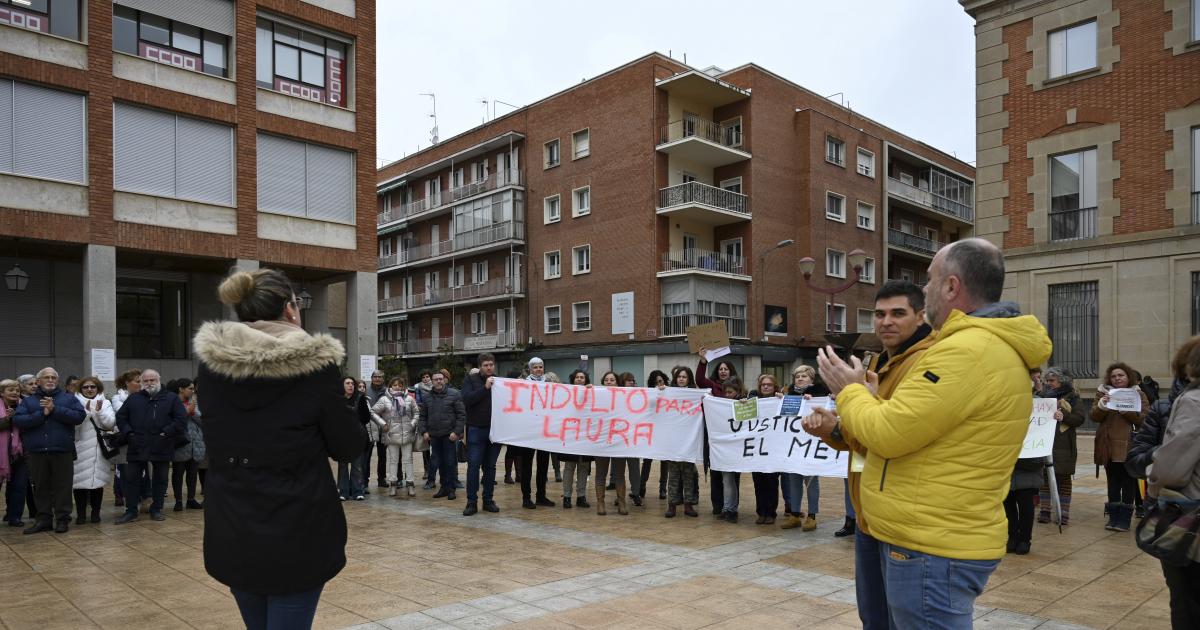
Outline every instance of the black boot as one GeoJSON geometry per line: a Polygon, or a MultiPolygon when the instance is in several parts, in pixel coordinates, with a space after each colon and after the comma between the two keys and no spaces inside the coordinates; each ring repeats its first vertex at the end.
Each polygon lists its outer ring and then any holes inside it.
{"type": "Polygon", "coordinates": [[[54,533],[67,533],[69,529],[70,517],[63,517],[58,520],[54,529],[54,533]]]}
{"type": "Polygon", "coordinates": [[[54,529],[53,521],[47,520],[37,519],[33,525],[23,530],[23,534],[29,535],[30,534],[34,534],[46,531],[50,531],[54,529]]]}
{"type": "Polygon", "coordinates": [[[562,504],[563,509],[572,509],[572,501],[570,497],[563,497],[562,504]]]}
{"type": "Polygon", "coordinates": [[[1113,531],[1118,512],[1118,508],[1122,505],[1119,503],[1107,502],[1104,504],[1105,514],[1107,515],[1108,519],[1104,527],[1107,530],[1113,531]]]}
{"type": "Polygon", "coordinates": [[[1119,532],[1129,532],[1133,516],[1134,506],[1131,504],[1118,504],[1114,509],[1116,516],[1110,529],[1119,532]]]}
{"type": "Polygon", "coordinates": [[[584,496],[576,497],[575,505],[580,508],[591,508],[590,504],[584,496]]]}
{"type": "Polygon", "coordinates": [[[845,537],[854,535],[856,531],[856,519],[848,517],[846,517],[842,528],[838,530],[834,533],[835,537],[845,537]]]}

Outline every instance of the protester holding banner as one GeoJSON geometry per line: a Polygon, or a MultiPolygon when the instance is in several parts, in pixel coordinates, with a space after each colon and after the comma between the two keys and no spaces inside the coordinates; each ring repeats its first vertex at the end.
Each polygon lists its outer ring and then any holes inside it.
{"type": "MultiPolygon", "coordinates": [[[[719,519],[731,523],[737,523],[738,515],[740,488],[740,472],[734,471],[721,471],[721,477],[723,488],[723,498],[722,509],[719,519]]],[[[735,377],[728,377],[722,385],[722,397],[731,400],[740,400],[745,398],[745,392],[741,380],[735,377]]]]}
{"type": "MultiPolygon", "coordinates": [[[[694,507],[698,500],[698,472],[695,464],[691,462],[667,461],[667,484],[668,508],[664,515],[667,519],[676,516],[676,507],[682,503],[685,516],[692,517],[699,516],[694,507]]],[[[680,366],[674,369],[671,379],[672,385],[679,388],[696,388],[697,386],[692,370],[688,367],[680,366]]],[[[703,415],[699,418],[703,423],[703,415]]]]}
{"type": "MultiPolygon", "coordinates": [[[[636,491],[641,500],[645,500],[648,479],[654,460],[643,459],[641,463],[640,484],[636,491]]],[[[656,388],[662,386],[669,386],[670,382],[668,375],[660,370],[653,370],[647,379],[646,388],[656,388]]],[[[666,500],[667,468],[667,462],[659,461],[659,500],[666,500]]],[[[635,504],[641,506],[640,502],[635,504]]]]}
{"type": "MultiPolygon", "coordinates": [[[[781,526],[782,530],[802,527],[802,531],[815,531],[820,495],[820,478],[816,476],[807,476],[789,473],[784,473],[781,477],[782,491],[785,507],[785,521],[781,526]],[[801,509],[805,498],[806,490],[808,498],[808,514],[801,509]]],[[[808,365],[799,365],[792,372],[792,384],[784,395],[801,396],[809,399],[829,396],[829,390],[820,380],[815,369],[808,365]]]]}
{"type": "MultiPolygon", "coordinates": [[[[756,525],[772,525],[776,522],[779,501],[780,487],[780,472],[753,472],[752,477],[755,494],[756,512],[756,525]]],[[[774,376],[770,374],[761,374],[757,380],[757,388],[748,395],[752,398],[784,397],[783,393],[779,391],[774,376]]]]}
{"type": "MultiPolygon", "coordinates": [[[[627,503],[625,498],[626,482],[625,474],[627,466],[626,458],[597,457],[595,478],[596,508],[598,515],[606,515],[605,499],[606,491],[605,483],[609,476],[610,468],[613,473],[612,485],[616,494],[616,506],[620,515],[628,515],[627,503]]],[[[608,371],[601,378],[601,386],[608,387],[619,387],[621,382],[616,372],[608,371]]]]}
{"type": "MultiPolygon", "coordinates": [[[[562,508],[567,509],[572,509],[572,487],[574,483],[575,505],[581,508],[590,508],[586,496],[592,458],[580,455],[566,454],[561,454],[559,458],[563,465],[562,508]]],[[[585,369],[581,368],[570,373],[569,383],[573,385],[587,386],[591,385],[589,375],[585,369]]]]}
{"type": "Polygon", "coordinates": [[[849,365],[828,349],[817,352],[822,377],[836,395],[840,420],[830,410],[818,409],[804,423],[805,428],[816,435],[857,442],[868,450],[860,484],[862,515],[879,544],[884,593],[892,625],[901,628],[933,627],[971,629],[975,600],[1005,553],[1006,526],[1001,504],[1009,489],[1012,468],[1022,450],[1033,406],[1028,370],[1048,360],[1053,346],[1043,326],[1033,316],[1021,316],[1015,304],[999,302],[1005,282],[1003,254],[993,243],[971,237],[951,243],[937,252],[930,266],[926,295],[926,318],[940,336],[912,366],[888,400],[877,396],[875,377],[868,378],[857,358],[849,365]]]}
{"type": "MultiPolygon", "coordinates": [[[[1052,453],[1054,477],[1060,504],[1060,525],[1068,525],[1072,491],[1072,477],[1075,473],[1078,454],[1076,430],[1085,421],[1082,403],[1070,377],[1061,367],[1050,367],[1043,373],[1040,397],[1056,399],[1058,408],[1053,417],[1057,421],[1052,453]]],[[[1051,495],[1049,486],[1043,482],[1039,494],[1040,509],[1037,522],[1049,524],[1051,517],[1051,495]]]]}
{"type": "MultiPolygon", "coordinates": [[[[628,494],[628,499],[633,501],[634,505],[640,507],[644,504],[640,493],[643,485],[640,473],[640,461],[636,458],[622,458],[624,467],[627,471],[627,488],[632,491],[628,494]]],[[[624,372],[617,376],[622,387],[633,388],[639,387],[636,378],[632,373],[624,372]]],[[[610,476],[610,486],[614,478],[610,476]]],[[[618,496],[617,501],[622,500],[618,496]]],[[[617,506],[616,500],[613,506],[617,506]]]]}
{"type": "Polygon", "coordinates": [[[1130,375],[1135,372],[1128,365],[1119,362],[1108,366],[1099,392],[1100,396],[1091,411],[1091,419],[1099,425],[1095,436],[1094,463],[1105,468],[1107,482],[1108,498],[1105,508],[1109,518],[1104,528],[1113,531],[1128,531],[1131,526],[1135,500],[1139,492],[1136,479],[1129,474],[1124,465],[1133,432],[1142,424],[1149,406],[1148,400],[1143,392],[1134,385],[1130,375]],[[1140,397],[1140,407],[1136,410],[1118,410],[1109,407],[1113,396],[1124,391],[1132,391],[1135,397],[1140,397]]]}
{"type": "MultiPolygon", "coordinates": [[[[538,506],[552,507],[556,504],[546,497],[546,486],[550,461],[550,452],[527,448],[517,449],[519,460],[518,470],[523,498],[522,507],[526,509],[534,509],[538,506]],[[533,467],[536,459],[537,472],[535,480],[533,473],[533,467]],[[532,494],[536,488],[536,495],[532,494]]],[[[532,357],[527,364],[529,372],[525,379],[537,382],[546,382],[544,361],[537,357],[532,357]]]]}
{"type": "Polygon", "coordinates": [[[490,353],[481,353],[477,358],[479,369],[466,377],[463,384],[462,395],[466,413],[468,463],[466,488],[468,504],[464,507],[463,516],[471,516],[478,512],[479,489],[482,475],[482,492],[483,510],[492,513],[499,512],[499,508],[493,500],[497,461],[502,444],[490,441],[490,430],[492,411],[491,390],[495,380],[496,357],[490,353]]]}
{"type": "MultiPolygon", "coordinates": [[[[694,374],[699,388],[709,390],[710,395],[719,398],[724,398],[723,382],[729,378],[737,376],[737,370],[731,362],[724,360],[718,361],[710,377],[706,377],[705,371],[709,361],[705,358],[708,348],[700,348],[698,353],[699,357],[699,363],[694,374]]],[[[712,469],[710,480],[710,499],[712,507],[712,513],[722,519],[724,500],[724,489],[722,472],[712,469]]],[[[709,468],[707,460],[705,466],[709,468]]]]}

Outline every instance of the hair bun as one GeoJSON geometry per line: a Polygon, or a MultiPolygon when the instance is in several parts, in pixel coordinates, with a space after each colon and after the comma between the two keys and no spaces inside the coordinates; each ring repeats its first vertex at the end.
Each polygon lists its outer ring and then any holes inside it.
{"type": "Polygon", "coordinates": [[[231,306],[239,304],[253,295],[256,288],[256,282],[254,276],[244,271],[238,271],[231,275],[221,283],[218,289],[219,300],[224,304],[231,306]]]}

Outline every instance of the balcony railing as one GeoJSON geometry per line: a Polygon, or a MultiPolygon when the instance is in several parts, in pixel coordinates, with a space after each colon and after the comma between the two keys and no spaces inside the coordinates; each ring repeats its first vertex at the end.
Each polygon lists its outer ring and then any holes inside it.
{"type": "Polygon", "coordinates": [[[400,355],[442,352],[448,349],[459,351],[474,351],[514,347],[518,339],[517,331],[500,331],[502,332],[480,335],[459,333],[452,337],[425,338],[383,342],[378,343],[380,355],[400,355]]]}
{"type": "Polygon", "coordinates": [[[889,228],[888,233],[888,241],[890,245],[899,247],[927,255],[933,256],[941,246],[938,242],[911,234],[908,234],[893,228],[889,228]]]}
{"type": "Polygon", "coordinates": [[[744,258],[707,250],[697,249],[672,250],[662,256],[662,262],[661,271],[673,271],[693,269],[738,275],[747,275],[747,271],[744,258]]]}
{"type": "Polygon", "coordinates": [[[742,141],[741,132],[737,127],[727,127],[718,123],[698,118],[689,118],[689,119],[672,122],[662,127],[660,138],[660,144],[665,144],[692,137],[703,139],[713,143],[732,148],[740,147],[742,141]]]}
{"type": "Polygon", "coordinates": [[[1095,238],[1096,234],[1096,227],[1097,207],[1058,211],[1050,211],[1051,241],[1065,241],[1095,238]]]}
{"type": "Polygon", "coordinates": [[[378,257],[379,269],[417,262],[426,259],[446,255],[511,239],[524,240],[524,223],[520,221],[511,221],[494,225],[490,227],[460,234],[450,239],[409,248],[391,255],[378,257]]]}
{"type": "Polygon", "coordinates": [[[662,316],[662,328],[660,336],[676,336],[686,334],[686,330],[693,326],[711,323],[717,321],[725,321],[729,336],[736,338],[747,338],[747,322],[746,318],[740,318],[703,314],[685,314],[677,315],[662,316]]]}
{"type": "Polygon", "coordinates": [[[659,208],[663,209],[690,204],[698,204],[717,208],[749,216],[750,212],[748,199],[746,195],[694,181],[665,188],[660,190],[659,208]]]}
{"type": "Polygon", "coordinates": [[[920,188],[893,178],[889,177],[887,182],[888,192],[916,204],[942,214],[968,222],[974,222],[974,214],[972,206],[955,201],[931,191],[920,188]]]}
{"type": "Polygon", "coordinates": [[[427,292],[414,294],[406,298],[399,296],[392,297],[378,301],[379,313],[404,310],[481,298],[497,297],[521,293],[521,279],[517,277],[503,277],[476,284],[471,284],[455,287],[440,287],[427,292]]]}
{"type": "Polygon", "coordinates": [[[511,185],[522,185],[522,172],[516,168],[492,173],[485,179],[460,186],[441,190],[436,195],[391,208],[378,214],[377,224],[381,225],[410,217],[451,204],[466,198],[492,190],[511,185]]]}

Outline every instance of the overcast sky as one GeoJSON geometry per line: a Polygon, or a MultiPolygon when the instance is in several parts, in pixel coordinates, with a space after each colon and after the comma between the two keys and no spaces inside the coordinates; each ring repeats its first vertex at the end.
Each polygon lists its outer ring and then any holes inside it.
{"type": "Polygon", "coordinates": [[[377,6],[378,156],[383,164],[430,145],[432,101],[421,93],[436,93],[439,134],[442,141],[481,124],[494,108],[499,116],[514,109],[495,100],[521,107],[656,50],[698,68],[714,65],[728,70],[751,61],[824,96],[840,92],[855,111],[970,162],[975,161],[974,24],[956,0],[816,0],[717,2],[698,0],[682,5],[654,0],[523,0],[442,2],[431,0],[382,0],[377,6]]]}

